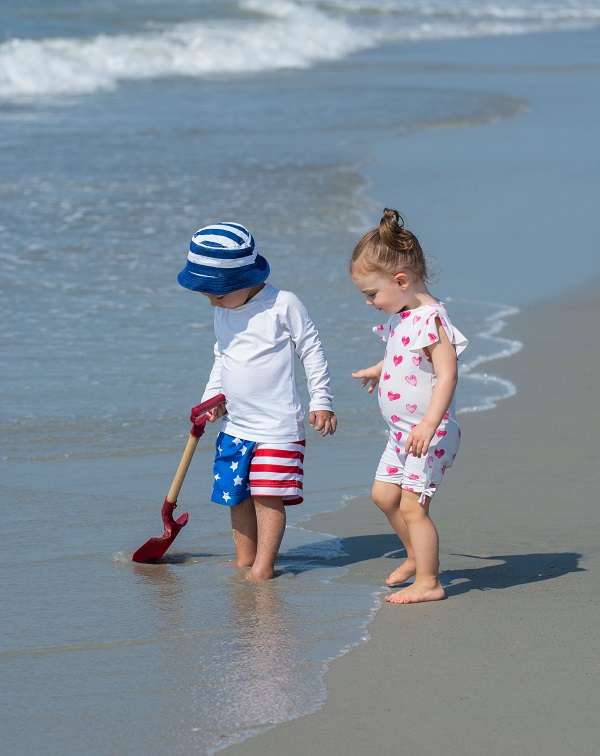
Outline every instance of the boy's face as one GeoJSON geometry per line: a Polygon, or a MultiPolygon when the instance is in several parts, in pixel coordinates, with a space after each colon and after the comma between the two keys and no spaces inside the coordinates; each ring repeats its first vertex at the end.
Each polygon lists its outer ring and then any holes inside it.
{"type": "Polygon", "coordinates": [[[241,306],[247,302],[264,287],[264,282],[254,287],[240,289],[225,295],[219,296],[207,293],[203,293],[209,300],[213,307],[219,307],[227,309],[235,309],[241,306]]]}

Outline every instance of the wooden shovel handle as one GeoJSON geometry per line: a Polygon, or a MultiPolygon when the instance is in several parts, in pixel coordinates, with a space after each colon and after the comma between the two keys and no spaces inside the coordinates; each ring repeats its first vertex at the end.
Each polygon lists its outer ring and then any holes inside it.
{"type": "MultiPolygon", "coordinates": [[[[171,487],[167,495],[167,500],[172,503],[176,503],[179,494],[191,462],[199,440],[199,437],[191,435],[189,437],[171,487]]],[[[199,406],[200,413],[207,412],[220,404],[225,403],[225,396],[220,394],[207,400],[199,406]]]]}

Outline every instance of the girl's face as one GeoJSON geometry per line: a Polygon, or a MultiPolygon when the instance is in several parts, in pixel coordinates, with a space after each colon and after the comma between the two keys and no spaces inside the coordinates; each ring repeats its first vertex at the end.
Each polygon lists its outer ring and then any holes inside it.
{"type": "Polygon", "coordinates": [[[352,279],[356,287],[365,295],[367,305],[371,306],[390,315],[395,314],[409,305],[409,298],[406,293],[409,283],[407,273],[399,273],[395,276],[381,272],[373,272],[364,274],[353,274],[352,279]]]}

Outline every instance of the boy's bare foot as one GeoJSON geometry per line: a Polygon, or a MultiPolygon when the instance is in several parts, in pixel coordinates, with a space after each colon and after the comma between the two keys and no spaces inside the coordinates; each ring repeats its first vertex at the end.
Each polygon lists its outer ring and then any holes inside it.
{"type": "Polygon", "coordinates": [[[432,588],[425,587],[416,582],[411,585],[401,590],[384,597],[386,601],[392,603],[405,604],[441,600],[446,597],[444,589],[439,582],[432,588]]]}
{"type": "Polygon", "coordinates": [[[386,584],[391,587],[403,584],[410,578],[416,574],[415,564],[414,560],[407,559],[385,579],[386,584]]]}
{"type": "Polygon", "coordinates": [[[255,582],[262,582],[271,579],[275,577],[275,572],[273,568],[267,569],[257,569],[256,570],[254,566],[245,573],[245,579],[255,582]]]}

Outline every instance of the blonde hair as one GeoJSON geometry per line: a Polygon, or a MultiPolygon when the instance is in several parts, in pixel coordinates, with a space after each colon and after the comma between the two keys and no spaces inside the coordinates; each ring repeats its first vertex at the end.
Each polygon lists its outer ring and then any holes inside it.
{"type": "Polygon", "coordinates": [[[378,228],[366,233],[357,244],[352,254],[350,262],[350,273],[366,274],[376,272],[384,272],[393,275],[402,270],[407,270],[413,273],[416,277],[424,282],[428,281],[427,263],[420,244],[416,236],[404,227],[404,220],[397,210],[385,208],[378,228]]]}

